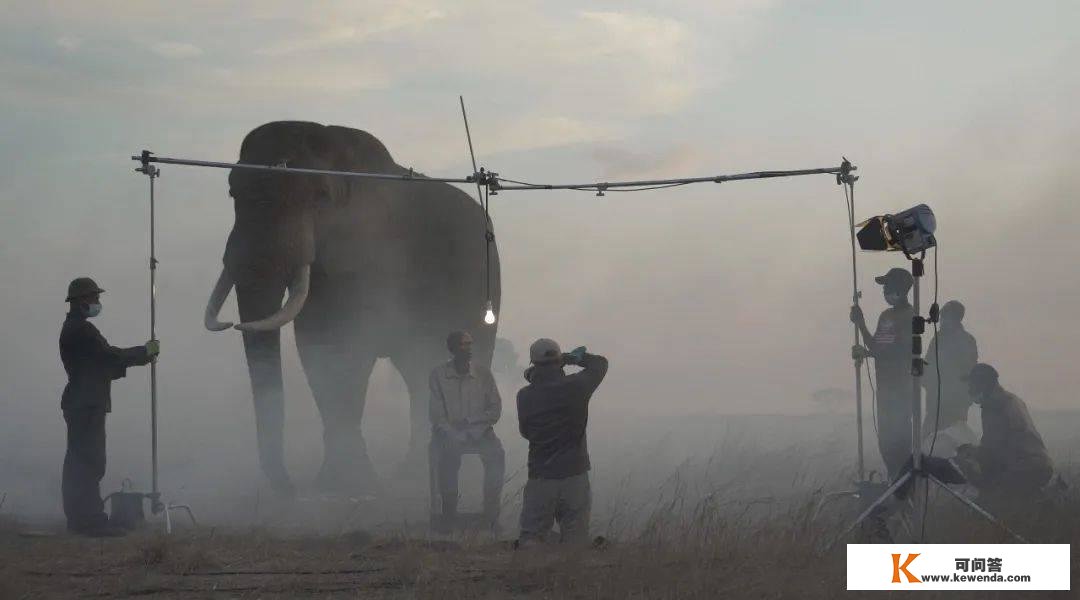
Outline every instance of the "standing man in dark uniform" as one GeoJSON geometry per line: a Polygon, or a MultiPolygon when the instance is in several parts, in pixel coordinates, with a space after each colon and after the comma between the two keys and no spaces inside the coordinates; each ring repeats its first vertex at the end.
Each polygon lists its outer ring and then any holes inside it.
{"type": "Polygon", "coordinates": [[[911,419],[912,397],[911,353],[913,308],[907,298],[914,281],[909,271],[899,268],[894,268],[874,280],[883,287],[883,297],[890,307],[880,314],[874,334],[868,330],[863,313],[858,306],[852,306],[850,318],[857,325],[866,344],[865,355],[874,359],[877,382],[876,404],[879,448],[890,479],[896,477],[911,454],[911,419]]]}
{"type": "Polygon", "coordinates": [[[962,322],[965,314],[965,306],[957,300],[944,303],[940,313],[941,325],[940,331],[931,342],[926,351],[927,363],[922,381],[926,392],[926,413],[924,419],[924,435],[943,430],[961,423],[966,424],[970,407],[973,401],[966,378],[978,361],[978,352],[976,340],[964,327],[962,322]],[[940,385],[937,378],[939,369],[941,374],[940,385]],[[939,390],[941,399],[940,408],[938,404],[939,390]]]}
{"type": "Polygon", "coordinates": [[[159,353],[159,343],[153,340],[142,346],[122,349],[110,346],[96,327],[87,320],[101,313],[100,295],[104,292],[92,279],[84,277],[73,280],[69,285],[67,301],[71,305],[59,338],[60,355],[69,380],[63,392],[61,406],[67,426],[67,449],[63,466],[62,495],[68,530],[75,533],[97,537],[123,535],[123,530],[109,524],[99,486],[106,469],[105,417],[111,411],[110,382],[125,376],[127,367],[149,364],[159,353]]]}

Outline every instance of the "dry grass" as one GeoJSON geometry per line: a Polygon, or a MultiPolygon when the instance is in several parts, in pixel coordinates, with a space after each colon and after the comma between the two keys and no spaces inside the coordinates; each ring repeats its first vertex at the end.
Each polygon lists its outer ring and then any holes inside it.
{"type": "MultiPolygon", "coordinates": [[[[693,501],[689,484],[675,475],[643,519],[603,549],[538,548],[513,552],[507,543],[471,537],[451,541],[418,539],[401,535],[375,539],[358,531],[335,537],[280,536],[266,530],[192,530],[169,537],[148,530],[124,539],[92,540],[65,536],[24,538],[10,520],[0,521],[0,598],[120,598],[127,597],[204,598],[208,597],[293,598],[361,597],[370,598],[648,598],[677,599],[716,598],[833,598],[844,593],[844,548],[821,554],[818,547],[848,513],[841,505],[818,522],[810,518],[818,494],[807,491],[800,500],[732,499],[713,492],[693,501]]],[[[1002,541],[1001,532],[974,519],[954,505],[938,501],[931,516],[932,540],[1002,541]]],[[[1068,541],[1080,537],[1080,502],[1074,494],[1056,516],[1023,523],[1027,533],[1039,541],[1068,541]]],[[[950,593],[947,598],[1015,598],[1018,594],[1001,595],[950,593]]],[[[631,523],[631,518],[615,515],[610,522],[631,523]]]]}
{"type": "MultiPolygon", "coordinates": [[[[19,524],[0,515],[0,599],[149,597],[177,599],[198,598],[589,598],[593,599],[810,598],[859,597],[845,591],[845,552],[842,544],[827,553],[821,550],[858,507],[840,500],[815,521],[813,511],[824,490],[837,488],[849,474],[821,483],[810,465],[833,462],[820,447],[754,448],[739,440],[721,447],[705,460],[685,460],[660,481],[637,472],[597,486],[594,531],[612,541],[603,549],[539,548],[515,551],[508,544],[479,534],[430,540],[409,525],[396,530],[380,521],[377,535],[353,528],[354,516],[350,510],[337,535],[290,535],[261,527],[182,530],[170,538],[148,529],[122,539],[94,540],[67,536],[25,537],[19,524]]],[[[935,498],[928,519],[927,542],[1006,542],[1000,530],[977,519],[949,498],[935,498]]],[[[1061,507],[1033,515],[1016,515],[1011,522],[1034,542],[1070,542],[1080,538],[1080,497],[1074,489],[1061,507]]],[[[1002,594],[922,593],[927,598],[1075,597],[1068,594],[1002,594]]],[[[1080,472],[1073,466],[1066,479],[1080,482],[1080,472]]],[[[507,507],[507,516],[516,515],[516,502],[507,507]]],[[[507,498],[517,498],[515,489],[507,488],[507,498]]]]}

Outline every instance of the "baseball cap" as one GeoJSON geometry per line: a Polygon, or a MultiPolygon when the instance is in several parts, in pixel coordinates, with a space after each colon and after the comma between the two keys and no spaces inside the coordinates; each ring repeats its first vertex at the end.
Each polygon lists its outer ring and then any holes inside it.
{"type": "Polygon", "coordinates": [[[889,285],[901,289],[905,292],[911,288],[913,284],[913,280],[912,276],[907,270],[899,268],[892,268],[884,275],[875,277],[875,282],[882,285],[889,285]]]}
{"type": "Polygon", "coordinates": [[[99,287],[94,280],[88,277],[80,277],[71,281],[68,287],[67,297],[65,301],[69,302],[78,298],[104,293],[104,290],[99,287]]]}
{"type": "Polygon", "coordinates": [[[561,349],[558,343],[553,340],[546,338],[542,338],[535,341],[530,347],[530,361],[535,364],[540,364],[557,361],[562,355],[561,349]]]}

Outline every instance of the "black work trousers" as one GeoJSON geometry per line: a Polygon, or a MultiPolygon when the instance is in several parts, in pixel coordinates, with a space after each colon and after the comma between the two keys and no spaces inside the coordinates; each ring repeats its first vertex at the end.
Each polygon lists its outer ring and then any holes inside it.
{"type": "Polygon", "coordinates": [[[106,435],[105,428],[106,412],[99,408],[86,409],[71,409],[63,411],[67,426],[67,448],[63,465],[62,484],[63,506],[69,530],[82,530],[103,525],[108,521],[100,491],[100,482],[106,472],[106,435]]]}

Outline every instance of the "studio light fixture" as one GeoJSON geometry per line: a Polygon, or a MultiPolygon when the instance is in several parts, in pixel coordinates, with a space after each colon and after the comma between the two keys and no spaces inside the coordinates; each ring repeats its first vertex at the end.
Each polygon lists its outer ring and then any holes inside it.
{"type": "Polygon", "coordinates": [[[918,254],[936,245],[936,240],[933,234],[936,228],[936,221],[933,211],[924,203],[898,213],[872,217],[855,226],[861,228],[857,235],[860,249],[874,251],[901,251],[908,255],[918,254]]]}

